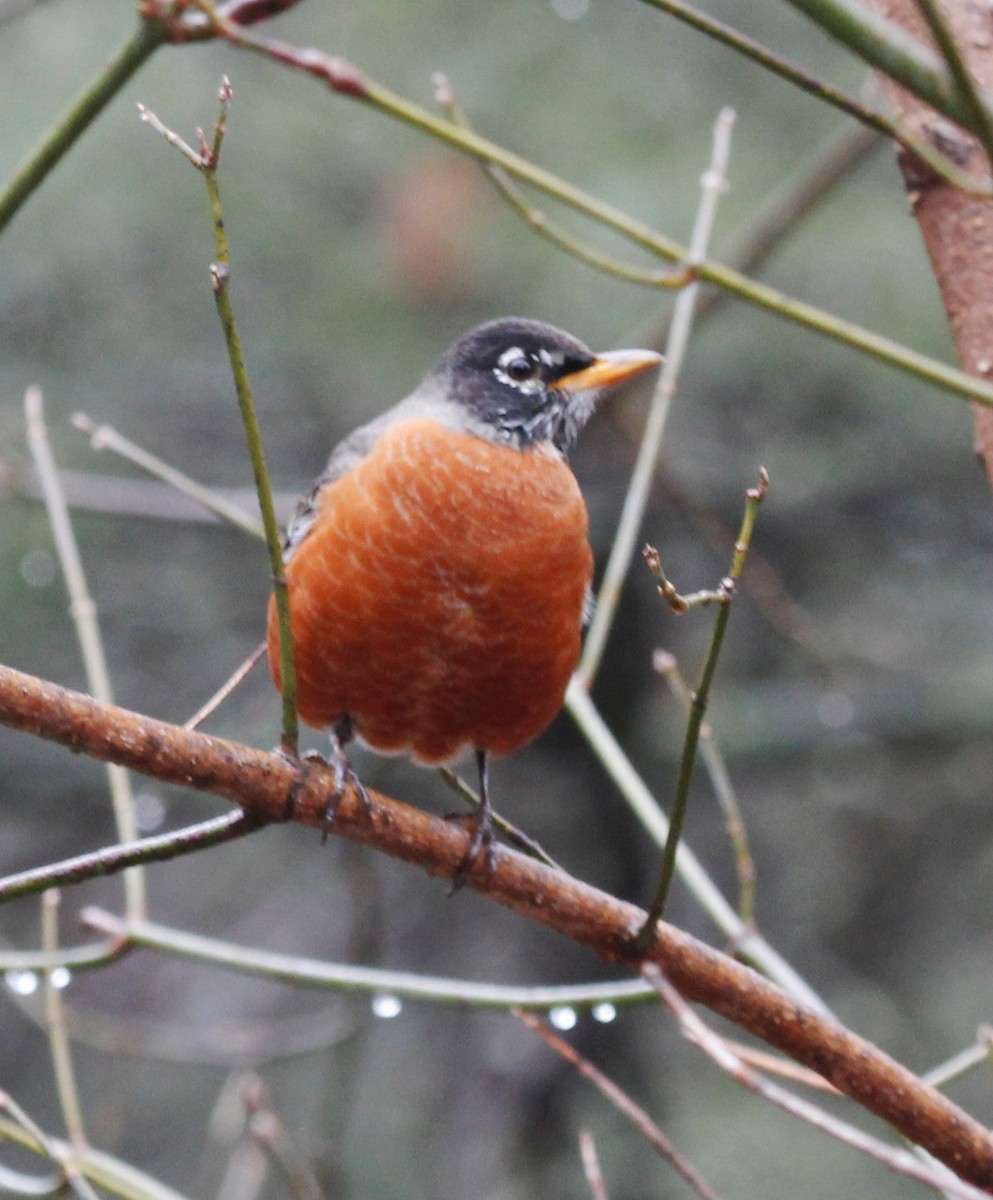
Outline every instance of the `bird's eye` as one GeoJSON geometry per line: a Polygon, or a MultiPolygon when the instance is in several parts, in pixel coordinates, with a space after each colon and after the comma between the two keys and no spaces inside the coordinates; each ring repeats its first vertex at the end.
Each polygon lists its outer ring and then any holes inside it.
{"type": "Polygon", "coordinates": [[[523,356],[517,356],[507,362],[504,369],[508,377],[515,382],[524,382],[532,378],[537,366],[529,359],[523,356]]]}

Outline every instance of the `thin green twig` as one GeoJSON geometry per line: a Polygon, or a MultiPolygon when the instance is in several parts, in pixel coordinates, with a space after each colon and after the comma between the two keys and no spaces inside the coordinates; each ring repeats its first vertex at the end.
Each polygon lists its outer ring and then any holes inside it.
{"type": "Polygon", "coordinates": [[[964,103],[952,77],[937,55],[885,16],[857,0],[785,0],[791,5],[869,64],[903,85],[915,95],[954,121],[972,130],[972,114],[964,103]]]}
{"type": "MultiPolygon", "coordinates": [[[[710,724],[705,721],[700,726],[699,754],[712,786],[724,819],[734,858],[739,891],[738,898],[738,915],[746,927],[754,928],[755,918],[756,871],[749,844],[747,830],[728,769],[710,724]]],[[[659,652],[655,657],[655,669],[662,675],[670,691],[685,709],[688,714],[692,712],[693,694],[686,682],[676,659],[670,654],[659,652]]]]}
{"type": "MultiPolygon", "coordinates": [[[[485,163],[484,169],[500,194],[536,235],[548,241],[566,254],[603,273],[630,283],[671,290],[683,287],[691,281],[691,272],[686,268],[661,271],[650,271],[637,268],[608,255],[567,232],[530,204],[527,198],[502,168],[492,163],[485,163]]],[[[456,102],[453,89],[448,79],[439,72],[433,76],[434,93],[440,107],[453,123],[464,129],[471,128],[464,114],[456,102]]]]}
{"type": "MultiPolygon", "coordinates": [[[[770,50],[766,46],[679,0],[641,0],[651,7],[661,10],[742,55],[795,86],[861,122],[864,126],[888,137],[909,149],[938,175],[954,186],[974,194],[988,196],[993,194],[993,185],[980,182],[933,146],[928,140],[898,122],[852,98],[770,50]]],[[[977,124],[990,115],[977,112],[977,124]]],[[[977,100],[980,111],[983,104],[977,100]]]]}
{"type": "Polygon", "coordinates": [[[504,1009],[517,1006],[536,1011],[562,1007],[587,1008],[601,1003],[619,1005],[651,998],[651,990],[641,979],[552,986],[519,986],[495,984],[324,961],[249,948],[146,921],[132,923],[101,909],[87,908],[81,918],[93,928],[130,945],[158,950],[248,974],[300,985],[388,994],[410,999],[504,1009]]]}
{"type": "MultiPolygon", "coordinates": [[[[681,880],[700,907],[734,946],[739,957],[750,963],[811,1010],[827,1015],[829,1010],[817,993],[756,929],[748,927],[729,903],[686,842],[681,840],[677,849],[676,861],[681,880]]],[[[592,750],[626,802],[660,849],[666,844],[670,824],[647,784],[637,771],[588,693],[574,677],[567,690],[566,706],[592,750]]]]}
{"type": "Polygon", "coordinates": [[[20,167],[0,193],[0,231],[4,228],[86,129],[154,51],[167,40],[167,29],[159,21],[142,21],[135,33],[84,90],[20,167]]]}
{"type": "Polygon", "coordinates": [[[225,76],[218,91],[220,106],[211,144],[199,133],[200,145],[196,151],[144,106],[139,104],[140,116],[181,152],[202,175],[206,183],[213,222],[217,260],[211,264],[213,295],[224,334],[258,496],[269,559],[278,620],[282,702],[281,747],[290,757],[297,758],[299,727],[296,705],[296,681],[287,585],[283,569],[281,534],[275,512],[260,430],[230,296],[231,258],[218,182],[218,167],[232,93],[230,82],[225,76]]]}
{"type": "MultiPolygon", "coordinates": [[[[58,558],[70,600],[70,612],[75,626],[89,689],[93,697],[107,704],[113,701],[112,686],[101,634],[96,604],[89,589],[66,500],[50,445],[44,418],[43,396],[39,388],[31,387],[25,395],[25,411],[29,446],[41,487],[58,558]]],[[[115,764],[107,764],[106,769],[112,807],[119,840],[134,841],[138,836],[129,772],[115,764]]],[[[124,875],[125,901],[129,914],[137,918],[147,915],[147,898],[144,875],[140,870],[128,870],[124,875]]]]}
{"type": "Polygon", "coordinates": [[[980,94],[977,83],[968,67],[956,42],[952,29],[934,0],[917,0],[917,5],[944,59],[955,82],[962,101],[972,115],[974,131],[985,149],[989,164],[993,167],[993,117],[980,94]]]}
{"type": "Polygon", "coordinates": [[[635,940],[636,946],[643,949],[647,946],[663,913],[676,867],[676,859],[702,727],[709,702],[710,691],[723,644],[736,585],[741,576],[750,543],[759,506],[768,488],[768,474],[762,469],[758,486],[747,491],[744,514],[729,573],[715,592],[702,592],[690,597],[679,596],[662,573],[660,563],[656,571],[660,590],[677,612],[695,604],[717,603],[718,609],[710,645],[698,685],[694,694],[679,766],[667,840],[664,848],[659,883],[645,923],[635,940]]]}

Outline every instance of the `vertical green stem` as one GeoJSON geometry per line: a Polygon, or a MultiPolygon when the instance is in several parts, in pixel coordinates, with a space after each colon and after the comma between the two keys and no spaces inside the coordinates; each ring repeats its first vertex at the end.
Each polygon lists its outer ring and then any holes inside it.
{"type": "Polygon", "coordinates": [[[298,720],[296,708],[296,680],[291,633],[288,592],[283,568],[280,531],[275,512],[259,426],[248,380],[240,338],[237,331],[229,292],[230,272],[230,252],[217,180],[216,166],[220,140],[223,133],[222,115],[210,160],[204,163],[203,172],[211,204],[217,260],[210,268],[216,305],[223,329],[258,495],[269,556],[279,625],[280,661],[282,688],[282,719],[281,746],[288,754],[296,756],[298,744],[298,720]]]}
{"type": "Polygon", "coordinates": [[[675,870],[677,852],[686,813],[689,791],[703,723],[709,702],[709,696],[726,631],[736,585],[741,576],[754,528],[758,507],[768,487],[768,477],[763,469],[759,486],[748,491],[741,528],[736,542],[729,576],[722,582],[716,597],[719,601],[711,642],[697,689],[692,695],[690,711],[677,778],[675,796],[656,894],[644,925],[635,940],[636,949],[646,948],[663,913],[675,870]]]}

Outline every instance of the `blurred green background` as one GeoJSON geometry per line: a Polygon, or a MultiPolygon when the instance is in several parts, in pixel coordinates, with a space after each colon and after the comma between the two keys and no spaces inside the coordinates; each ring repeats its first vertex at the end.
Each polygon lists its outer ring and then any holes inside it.
{"type": "MultiPolygon", "coordinates": [[[[410,389],[448,342],[477,321],[515,312],[559,323],[599,349],[628,344],[665,324],[673,299],[599,276],[533,237],[467,159],[288,70],[222,46],[160,49],[17,217],[0,245],[0,660],[77,688],[86,685],[24,443],[22,396],[29,383],[43,387],[55,452],[80,503],[76,524],[120,703],[181,722],[260,640],[268,586],[264,549],[232,529],[177,516],[180,502],[142,484],[135,469],[91,448],[68,418],[83,410],[218,489],[247,489],[252,482],[207,273],[213,250],[205,190],[194,170],[136,117],[139,100],[185,136],[213,122],[221,73],[235,85],[221,181],[233,251],[233,295],[275,485],[287,498],[308,487],[337,439],[410,389]]],[[[760,928],[848,1023],[920,1070],[958,1051],[990,1015],[993,635],[990,494],[972,455],[969,409],[959,400],[734,302],[695,330],[644,531],[683,590],[715,585],[760,463],[773,477],[755,540],[754,572],[733,613],[712,712],[754,843],[760,928]]],[[[109,969],[77,976],[67,993],[91,1138],[192,1196],[220,1195],[231,1149],[233,1072],[258,1069],[292,1137],[336,1197],[585,1197],[575,1137],[581,1125],[594,1131],[614,1200],[675,1193],[672,1174],[609,1108],[510,1017],[409,1003],[394,1021],[373,1018],[367,998],[294,990],[140,952],[109,969]]],[[[311,0],[272,24],[272,34],[346,56],[387,87],[430,107],[432,71],[443,71],[479,131],[685,242],[720,107],[737,109],[730,186],[719,215],[716,256],[838,127],[836,115],[635,0],[324,4],[311,0]]],[[[149,871],[154,918],[252,946],[482,980],[538,984],[612,976],[577,947],[405,867],[294,826],[149,871]]],[[[746,1097],[681,1042],[667,1015],[646,1006],[603,1026],[584,1015],[571,1037],[655,1116],[719,1191],[738,1196],[903,1194],[905,1185],[746,1097]]],[[[884,148],[831,195],[762,272],[774,285],[937,356],[952,355],[945,321],[890,150],[884,148]]],[[[640,902],[654,885],[658,856],[565,716],[534,746],[495,767],[495,802],[580,877],[640,902]]],[[[135,24],[124,0],[62,0],[0,24],[0,174],[5,178],[135,24]]],[[[651,667],[653,649],[671,649],[694,679],[710,632],[710,615],[671,616],[636,563],[594,696],[663,803],[670,797],[684,720],[651,667]]],[[[26,737],[0,731],[5,873],[106,844],[113,836],[102,767],[26,737]]],[[[602,566],[620,509],[647,397],[623,397],[588,428],[574,456],[602,566]]],[[[59,1123],[38,1000],[4,990],[0,1083],[48,1129],[59,1123]]],[[[854,91],[873,95],[858,66],[777,0],[744,6],[711,0],[707,8],[854,91]]],[[[278,700],[261,669],[209,725],[213,731],[267,748],[277,742],[278,700]]],[[[433,773],[359,753],[355,761],[368,784],[440,812],[451,800],[433,773]]],[[[721,883],[734,890],[732,862],[709,786],[698,779],[687,837],[721,883]]],[[[220,810],[213,799],[135,780],[144,812],[174,827],[220,810]]],[[[27,899],[0,911],[0,932],[10,948],[37,946],[38,902],[27,899]]],[[[72,916],[86,903],[119,904],[117,879],[67,893],[65,938],[80,938],[72,916]]],[[[954,1089],[983,1121],[993,1118],[988,1075],[954,1089]]],[[[715,932],[677,887],[671,919],[711,939],[715,932]]],[[[570,217],[569,226],[617,251],[618,244],[570,217]]],[[[261,1194],[287,1195],[276,1177],[261,1194]]]]}

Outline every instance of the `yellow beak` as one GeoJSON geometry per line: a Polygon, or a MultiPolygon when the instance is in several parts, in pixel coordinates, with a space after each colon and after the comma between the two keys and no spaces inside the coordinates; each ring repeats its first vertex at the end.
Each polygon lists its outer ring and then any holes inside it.
{"type": "Polygon", "coordinates": [[[554,383],[554,389],[572,395],[584,392],[597,392],[613,387],[630,378],[659,366],[663,361],[662,356],[652,351],[644,350],[617,350],[599,354],[589,366],[560,378],[554,383]]]}

